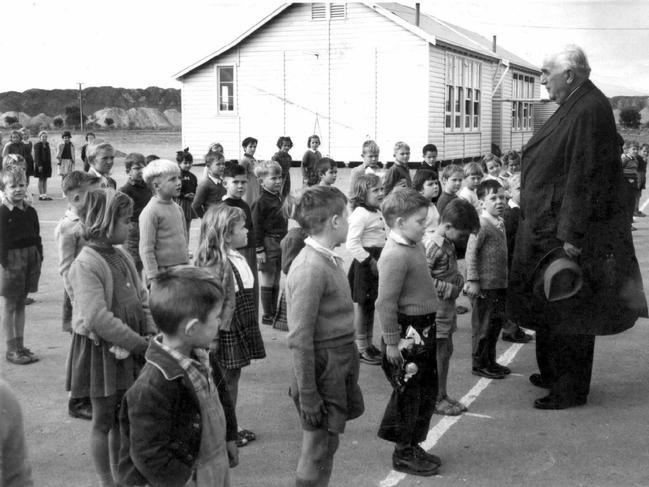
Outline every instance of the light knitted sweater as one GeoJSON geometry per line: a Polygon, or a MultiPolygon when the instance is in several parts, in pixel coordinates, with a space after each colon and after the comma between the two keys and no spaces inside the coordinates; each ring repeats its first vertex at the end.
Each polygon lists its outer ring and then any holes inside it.
{"type": "Polygon", "coordinates": [[[507,241],[503,223],[502,229],[497,228],[492,218],[484,214],[480,218],[481,226],[478,233],[470,235],[465,256],[466,262],[466,281],[479,281],[481,289],[503,289],[508,287],[507,262],[507,241]]]}
{"type": "Polygon", "coordinates": [[[411,245],[395,241],[395,235],[391,234],[386,243],[378,262],[379,278],[378,297],[376,303],[376,308],[385,343],[389,345],[397,345],[400,338],[400,327],[397,321],[397,312],[411,316],[424,315],[436,312],[438,303],[433,281],[428,268],[424,247],[421,242],[411,245]]]}
{"type": "Polygon", "coordinates": [[[139,217],[140,238],[139,251],[146,275],[151,280],[158,272],[160,267],[166,267],[188,263],[188,248],[184,214],[180,206],[171,200],[167,201],[161,200],[158,196],[154,196],[145,207],[139,217]]]}
{"type": "Polygon", "coordinates": [[[353,306],[349,284],[340,258],[335,258],[307,244],[300,252],[291,265],[286,282],[287,319],[289,328],[288,342],[292,355],[293,367],[298,386],[301,404],[314,407],[320,399],[316,383],[314,350],[333,348],[354,343],[353,306]]]}

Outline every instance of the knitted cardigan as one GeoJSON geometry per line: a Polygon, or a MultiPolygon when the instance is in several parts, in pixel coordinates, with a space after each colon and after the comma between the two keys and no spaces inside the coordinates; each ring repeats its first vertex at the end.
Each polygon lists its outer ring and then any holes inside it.
{"type": "MultiPolygon", "coordinates": [[[[68,275],[72,293],[70,297],[73,304],[73,321],[72,328],[75,333],[86,336],[98,343],[99,338],[123,348],[133,353],[143,354],[148,346],[147,341],[121,320],[115,317],[111,310],[113,298],[113,281],[111,269],[105,259],[96,251],[85,245],[71,266],[68,275]]],[[[126,263],[130,279],[135,285],[135,291],[142,304],[146,321],[146,333],[155,334],[157,330],[150,313],[148,305],[148,293],[140,278],[130,255],[119,247],[115,247],[116,251],[120,253],[126,263]]]]}

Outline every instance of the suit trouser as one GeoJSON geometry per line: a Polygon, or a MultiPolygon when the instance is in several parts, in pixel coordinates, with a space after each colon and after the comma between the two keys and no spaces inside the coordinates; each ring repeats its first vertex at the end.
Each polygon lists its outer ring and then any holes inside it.
{"type": "Polygon", "coordinates": [[[550,394],[565,399],[585,398],[589,393],[593,362],[595,335],[580,335],[557,334],[541,330],[536,333],[536,351],[537,361],[543,382],[550,385],[550,394]]]}

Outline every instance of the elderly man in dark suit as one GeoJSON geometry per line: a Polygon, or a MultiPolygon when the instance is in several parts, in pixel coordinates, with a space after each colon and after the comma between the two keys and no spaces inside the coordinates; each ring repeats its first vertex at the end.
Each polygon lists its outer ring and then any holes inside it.
{"type": "Polygon", "coordinates": [[[561,52],[547,58],[542,69],[541,83],[560,107],[523,149],[521,183],[521,215],[515,246],[510,279],[510,310],[520,325],[537,330],[537,360],[540,372],[529,377],[534,385],[549,389],[549,394],[535,401],[534,406],[540,409],[561,409],[586,404],[590,386],[595,336],[619,333],[633,326],[638,317],[647,317],[647,305],[629,226],[625,213],[622,174],[614,118],[609,101],[589,79],[590,69],[585,53],[577,46],[568,46],[561,52]],[[560,248],[580,265],[583,275],[583,286],[574,297],[551,302],[534,286],[537,264],[550,250],[560,248]]]}

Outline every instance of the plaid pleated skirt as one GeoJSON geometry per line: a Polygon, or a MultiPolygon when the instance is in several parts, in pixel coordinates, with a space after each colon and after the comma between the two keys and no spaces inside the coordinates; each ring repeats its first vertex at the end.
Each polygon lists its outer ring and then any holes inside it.
{"type": "Polygon", "coordinates": [[[14,249],[8,249],[7,266],[0,266],[0,296],[11,298],[20,298],[38,290],[38,283],[40,278],[42,258],[36,246],[31,246],[26,248],[14,249]]]}
{"type": "Polygon", "coordinates": [[[254,303],[253,289],[244,289],[242,281],[234,264],[232,267],[238,287],[235,297],[235,309],[231,326],[229,331],[220,330],[218,337],[219,346],[216,355],[219,365],[226,369],[235,369],[250,365],[251,360],[264,358],[266,354],[264,345],[259,326],[257,309],[254,303]]]}

